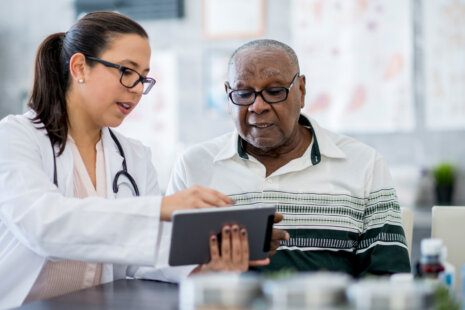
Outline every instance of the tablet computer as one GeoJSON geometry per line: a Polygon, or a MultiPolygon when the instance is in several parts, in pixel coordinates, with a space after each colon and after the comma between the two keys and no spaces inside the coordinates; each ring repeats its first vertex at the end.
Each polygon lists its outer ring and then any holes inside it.
{"type": "Polygon", "coordinates": [[[267,258],[270,249],[270,245],[274,215],[276,209],[275,205],[255,204],[237,206],[212,208],[175,211],[172,216],[172,224],[171,245],[169,257],[169,264],[172,266],[196,264],[204,264],[210,262],[210,256],[209,239],[212,234],[221,235],[222,226],[236,224],[241,228],[246,228],[248,233],[250,260],[258,260],[267,258]]]}

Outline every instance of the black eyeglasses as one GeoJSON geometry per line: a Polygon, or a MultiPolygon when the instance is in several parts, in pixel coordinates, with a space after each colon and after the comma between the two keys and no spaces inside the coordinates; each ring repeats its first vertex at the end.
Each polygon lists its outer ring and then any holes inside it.
{"type": "MultiPolygon", "coordinates": [[[[278,86],[265,88],[259,91],[257,91],[250,89],[245,89],[231,90],[229,93],[229,97],[232,102],[233,103],[240,106],[248,106],[254,103],[256,99],[257,95],[261,95],[264,101],[270,104],[282,102],[287,100],[289,92],[293,85],[296,79],[299,75],[299,73],[296,73],[291,82],[289,87],[287,88],[283,86],[278,86]]],[[[227,81],[227,88],[232,89],[227,81]]]]}
{"type": "Polygon", "coordinates": [[[155,85],[156,81],[155,79],[149,77],[145,77],[141,76],[138,72],[130,68],[116,64],[94,57],[86,56],[86,60],[87,59],[98,62],[105,66],[118,69],[121,73],[120,78],[120,82],[124,87],[128,88],[132,88],[136,86],[140,81],[143,86],[143,95],[147,95],[154,85],[155,85]]]}

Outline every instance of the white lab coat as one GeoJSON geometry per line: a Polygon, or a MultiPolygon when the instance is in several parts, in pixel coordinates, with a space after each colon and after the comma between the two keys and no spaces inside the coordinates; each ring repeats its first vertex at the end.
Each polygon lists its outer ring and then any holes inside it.
{"type": "Polygon", "coordinates": [[[67,147],[62,155],[56,158],[58,182],[58,189],[53,183],[53,158],[51,144],[44,130],[35,129],[41,125],[33,125],[29,119],[35,115],[31,111],[23,115],[5,117],[0,124],[0,309],[18,306],[24,301],[47,260],[69,259],[92,262],[103,262],[107,281],[123,278],[136,272],[136,267],[131,268],[127,265],[139,265],[152,266],[156,264],[160,233],[160,205],[161,201],[156,172],[151,162],[150,150],[137,141],[126,138],[115,132],[125,153],[128,171],[135,179],[142,197],[134,198],[126,177],[120,177],[120,189],[115,198],[112,188],[114,175],[122,168],[122,158],[106,127],[102,131],[106,170],[108,199],[93,197],[82,199],[73,198],[73,160],[71,149],[67,147]]]}

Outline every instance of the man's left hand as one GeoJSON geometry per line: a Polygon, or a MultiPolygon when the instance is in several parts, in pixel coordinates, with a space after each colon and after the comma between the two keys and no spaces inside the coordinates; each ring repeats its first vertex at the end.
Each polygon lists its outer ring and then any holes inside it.
{"type": "MultiPolygon", "coordinates": [[[[272,233],[270,248],[269,257],[271,257],[276,254],[276,249],[280,246],[280,242],[283,240],[284,241],[289,239],[290,237],[289,233],[286,231],[281,229],[273,228],[272,233]]],[[[274,219],[274,223],[276,224],[282,221],[284,217],[283,214],[279,213],[275,213],[274,219]]]]}

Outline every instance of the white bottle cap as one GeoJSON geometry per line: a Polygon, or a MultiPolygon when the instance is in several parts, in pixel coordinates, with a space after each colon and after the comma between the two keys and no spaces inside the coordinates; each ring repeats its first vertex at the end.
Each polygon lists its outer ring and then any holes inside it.
{"type": "Polygon", "coordinates": [[[447,258],[447,248],[446,246],[442,246],[440,258],[441,258],[441,261],[445,261],[447,258]]]}
{"type": "Polygon", "coordinates": [[[421,251],[422,255],[441,255],[442,250],[443,246],[442,240],[437,238],[430,238],[426,239],[422,239],[421,244],[421,251]]]}

